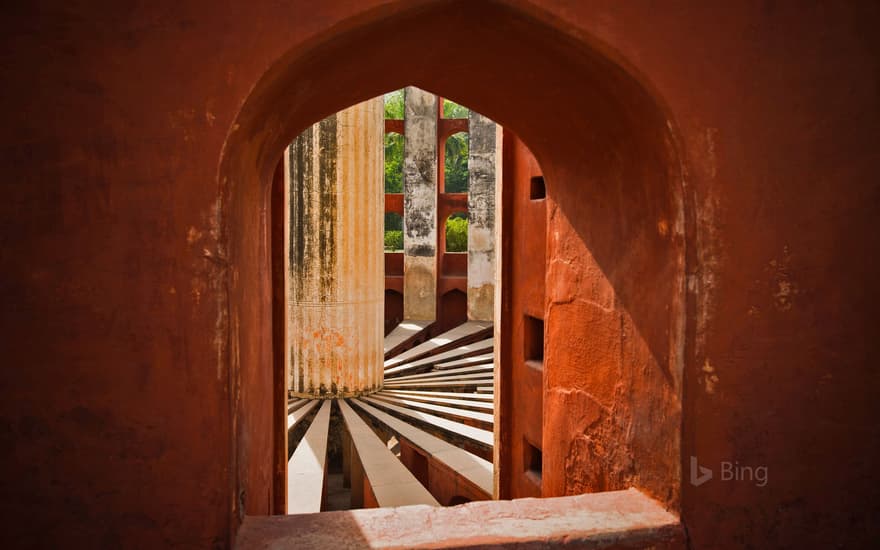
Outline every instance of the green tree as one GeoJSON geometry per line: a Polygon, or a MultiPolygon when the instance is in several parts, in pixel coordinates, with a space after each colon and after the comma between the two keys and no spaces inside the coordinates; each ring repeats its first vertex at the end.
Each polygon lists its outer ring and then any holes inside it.
{"type": "Polygon", "coordinates": [[[404,141],[404,136],[396,133],[386,133],[384,137],[385,162],[384,167],[384,179],[385,193],[402,193],[404,141]]]}
{"type": "Polygon", "coordinates": [[[384,216],[384,247],[386,252],[395,252],[403,249],[403,220],[401,216],[394,212],[387,212],[384,216]]]}
{"type": "Polygon", "coordinates": [[[446,225],[446,252],[467,252],[467,243],[468,221],[465,215],[460,213],[456,213],[451,215],[447,220],[446,225]]]}
{"type": "Polygon", "coordinates": [[[468,118],[469,114],[469,109],[447,99],[443,99],[443,117],[448,119],[457,118],[468,118]]]}
{"type": "Polygon", "coordinates": [[[403,250],[403,232],[400,230],[386,230],[384,236],[384,248],[386,252],[395,252],[403,250]]]}
{"type": "MultiPolygon", "coordinates": [[[[403,189],[402,185],[404,142],[403,136],[396,133],[386,133],[384,137],[385,162],[384,169],[384,184],[386,193],[401,193],[403,189]]],[[[384,99],[384,119],[404,119],[404,89],[386,93],[384,99]]]]}
{"type": "MultiPolygon", "coordinates": [[[[469,137],[467,133],[462,132],[449,137],[446,142],[445,151],[445,161],[444,166],[445,172],[444,191],[450,193],[468,192],[468,165],[469,137]]],[[[443,117],[448,119],[469,118],[469,109],[448,99],[443,99],[443,117]]]]}
{"type": "Polygon", "coordinates": [[[445,149],[445,162],[444,160],[445,173],[444,190],[448,193],[459,193],[468,192],[468,168],[469,136],[466,132],[461,132],[448,137],[446,142],[445,149]]]}
{"type": "Polygon", "coordinates": [[[386,93],[384,97],[384,115],[385,119],[404,119],[404,90],[400,89],[392,92],[386,93]]]}
{"type": "Polygon", "coordinates": [[[403,230],[403,221],[402,216],[394,212],[387,212],[384,216],[384,226],[386,231],[391,230],[403,230]]]}

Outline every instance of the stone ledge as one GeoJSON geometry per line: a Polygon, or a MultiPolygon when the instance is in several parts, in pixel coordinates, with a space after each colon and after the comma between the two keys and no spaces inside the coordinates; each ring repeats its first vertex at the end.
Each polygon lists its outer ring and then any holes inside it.
{"type": "Polygon", "coordinates": [[[519,548],[544,548],[635,549],[639,548],[674,549],[684,548],[684,532],[678,519],[653,500],[634,489],[555,498],[473,502],[453,507],[412,506],[284,516],[247,517],[239,531],[235,547],[240,550],[270,549],[379,548],[500,548],[512,546],[519,548]]]}

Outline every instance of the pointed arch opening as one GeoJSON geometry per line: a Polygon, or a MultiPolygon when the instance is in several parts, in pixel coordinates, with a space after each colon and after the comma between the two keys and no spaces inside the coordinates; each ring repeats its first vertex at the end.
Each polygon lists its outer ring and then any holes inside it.
{"type": "Polygon", "coordinates": [[[279,374],[272,340],[272,234],[268,217],[273,177],[283,149],[306,127],[347,106],[408,84],[451,98],[492,118],[505,128],[505,150],[522,152],[505,157],[500,227],[503,234],[498,276],[502,286],[521,289],[517,310],[497,309],[498,367],[495,446],[496,498],[534,496],[534,483],[526,487],[525,474],[541,464],[540,497],[637,487],[675,511],[681,496],[682,381],[689,355],[685,343],[694,326],[686,317],[685,244],[689,226],[675,131],[659,99],[598,42],[547,18],[537,8],[521,9],[497,3],[450,2],[416,7],[400,2],[370,10],[308,43],[297,44],[256,83],[229,132],[218,170],[218,214],[227,248],[226,301],[220,308],[216,346],[227,367],[232,415],[234,517],[271,512],[283,489],[274,446],[284,422],[267,404],[277,392],[279,374]],[[522,361],[523,315],[542,320],[544,328],[540,401],[529,398],[514,365],[522,361]],[[533,270],[511,259],[529,250],[537,251],[533,270]],[[529,441],[542,459],[527,461],[522,441],[529,441]],[[535,201],[533,178],[540,176],[546,196],[535,201]],[[454,71],[442,65],[441,54],[457,58],[454,71]],[[386,61],[391,54],[400,57],[390,68],[386,61]],[[266,367],[275,358],[275,371],[266,367]]]}

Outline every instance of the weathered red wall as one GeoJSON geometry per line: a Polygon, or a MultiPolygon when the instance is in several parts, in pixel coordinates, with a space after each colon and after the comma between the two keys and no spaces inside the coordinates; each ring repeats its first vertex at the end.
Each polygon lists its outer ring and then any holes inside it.
{"type": "MultiPolygon", "coordinates": [[[[508,129],[503,131],[502,156],[502,257],[504,261],[502,280],[501,321],[504,332],[498,345],[501,368],[498,387],[501,397],[497,420],[500,433],[496,452],[502,473],[499,494],[499,498],[542,497],[543,476],[530,473],[530,464],[526,463],[525,447],[527,443],[543,452],[543,404],[544,388],[543,365],[532,349],[526,347],[525,322],[526,316],[544,320],[547,228],[547,199],[532,200],[530,190],[531,178],[541,176],[541,168],[524,143],[508,129]]],[[[546,434],[548,438],[562,434],[551,428],[546,434]]]]}
{"type": "Polygon", "coordinates": [[[438,313],[434,329],[437,333],[441,333],[451,329],[467,321],[467,294],[458,288],[456,288],[460,282],[449,276],[446,280],[440,279],[441,285],[439,285],[443,293],[439,298],[438,313]],[[445,290],[446,285],[450,286],[455,285],[451,290],[445,290]]]}
{"type": "MultiPolygon", "coordinates": [[[[395,290],[391,290],[386,287],[384,295],[384,330],[386,337],[403,319],[403,297],[401,293],[395,290]]],[[[386,253],[386,260],[388,255],[386,253]]],[[[386,283],[387,285],[387,276],[386,283]]]]}
{"type": "MultiPolygon", "coordinates": [[[[878,387],[872,320],[878,307],[875,221],[878,202],[878,7],[870,1],[811,5],[678,2],[659,9],[651,2],[381,2],[377,0],[298,1],[230,6],[180,0],[169,4],[18,5],[4,11],[2,154],[6,195],[0,203],[3,359],[0,422],[3,510],[10,542],[37,546],[226,547],[243,513],[266,513],[272,503],[272,362],[268,184],[284,144],[311,122],[362,99],[409,83],[444,95],[488,115],[520,135],[540,161],[553,202],[547,254],[565,260],[551,266],[546,321],[571,342],[547,348],[545,367],[560,366],[549,387],[571,387],[577,415],[561,419],[560,434],[585,426],[569,465],[597,455],[600,467],[573,486],[611,488],[632,481],[681,511],[693,548],[865,546],[876,538],[878,431],[871,392],[878,387]],[[770,467],[767,487],[715,479],[697,488],[676,477],[692,455],[715,470],[722,459],[770,467]],[[686,295],[677,303],[681,271],[687,275],[686,295]]],[[[545,399],[547,422],[568,397],[545,399]]]]}
{"type": "Polygon", "coordinates": [[[271,252],[272,290],[272,345],[273,403],[274,457],[273,471],[274,481],[272,495],[273,500],[271,509],[274,514],[286,514],[287,502],[288,424],[287,411],[289,383],[287,344],[287,315],[288,311],[285,258],[288,253],[284,246],[285,222],[284,210],[288,207],[285,198],[285,162],[278,162],[272,179],[270,205],[271,210],[270,219],[271,226],[269,239],[271,252]]]}
{"type": "Polygon", "coordinates": [[[445,506],[480,500],[490,500],[492,497],[454,469],[428,455],[424,454],[413,446],[405,439],[400,439],[400,460],[414,476],[418,480],[422,483],[439,503],[445,506]]]}

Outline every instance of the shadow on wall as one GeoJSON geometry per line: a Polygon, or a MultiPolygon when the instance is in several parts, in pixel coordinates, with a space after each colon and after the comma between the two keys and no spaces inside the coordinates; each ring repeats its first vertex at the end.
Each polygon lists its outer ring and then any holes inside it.
{"type": "Polygon", "coordinates": [[[438,320],[438,332],[444,332],[453,328],[467,321],[467,294],[459,289],[453,289],[446,292],[441,296],[440,300],[438,320]]]}
{"type": "MultiPolygon", "coordinates": [[[[270,286],[265,249],[249,244],[260,240],[262,227],[252,214],[266,206],[268,181],[284,147],[308,125],[351,104],[411,84],[466,104],[510,129],[527,142],[545,171],[550,212],[548,220],[545,391],[544,496],[635,485],[677,510],[680,499],[681,380],[685,359],[684,220],[680,165],[667,117],[645,88],[586,38],[572,39],[560,22],[544,20],[538,7],[523,11],[498,4],[455,1],[429,5],[394,3],[362,14],[348,25],[281,58],[256,85],[230,131],[219,170],[222,217],[230,261],[228,341],[222,343],[231,353],[237,494],[267,494],[272,460],[257,444],[271,428],[270,412],[256,406],[271,397],[271,381],[257,372],[271,354],[270,342],[263,334],[268,325],[270,286]]],[[[236,513],[267,513],[256,499],[246,501],[236,513]]]]}
{"type": "Polygon", "coordinates": [[[386,337],[403,319],[403,297],[401,293],[395,290],[386,289],[384,303],[384,330],[386,337]]]}

